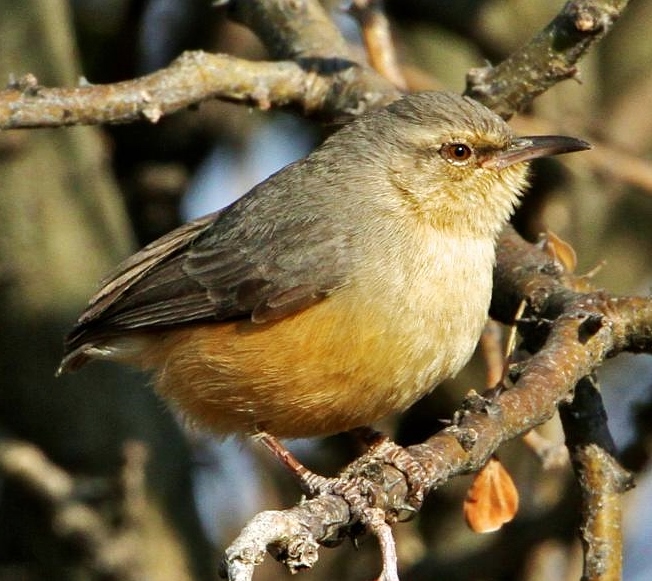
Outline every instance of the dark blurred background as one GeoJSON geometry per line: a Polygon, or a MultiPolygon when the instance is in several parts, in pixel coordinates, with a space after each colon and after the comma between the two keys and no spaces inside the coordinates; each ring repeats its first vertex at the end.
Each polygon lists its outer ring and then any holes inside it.
{"type": "MultiPolygon", "coordinates": [[[[324,128],[285,113],[260,111],[214,101],[151,124],[0,132],[0,436],[35,442],[49,458],[87,484],[79,494],[110,516],[111,496],[101,484],[120,472],[124,441],[139,440],[148,445],[148,517],[140,532],[144,569],[151,580],[215,579],[220,553],[250,517],[262,509],[289,507],[299,499],[299,488],[252,443],[215,440],[186,426],[149,390],[147,377],[114,365],[95,363],[78,374],[54,379],[65,333],[101,279],[123,257],[186,220],[226,205],[277,169],[310,150],[324,136],[324,128]]],[[[563,133],[580,136],[597,144],[594,152],[542,162],[533,168],[533,187],[514,223],[531,240],[549,228],[577,249],[580,274],[606,262],[594,280],[612,292],[647,294],[652,280],[652,169],[646,161],[652,153],[652,42],[647,25],[652,19],[652,0],[640,0],[628,9],[609,37],[581,62],[579,79],[558,85],[512,122],[520,133],[563,133]]],[[[79,82],[106,83],[133,78],[164,67],[184,50],[201,49],[264,60],[266,51],[249,31],[231,22],[207,0],[0,0],[0,77],[9,81],[31,72],[45,86],[73,86],[79,82]]],[[[412,523],[395,526],[402,580],[524,580],[579,579],[582,553],[575,537],[579,499],[569,467],[546,470],[522,442],[514,441],[499,451],[521,494],[521,508],[515,520],[498,533],[476,536],[463,522],[461,505],[470,479],[460,478],[430,495],[421,514],[412,523]]],[[[532,0],[387,0],[397,47],[411,89],[444,88],[462,92],[466,70],[502,59],[543,27],[563,5],[532,0]]],[[[649,464],[652,364],[649,357],[618,357],[599,374],[613,430],[624,464],[638,473],[638,488],[626,495],[625,579],[652,579],[652,562],[647,547],[652,536],[651,481],[649,464]]],[[[75,545],[60,542],[51,524],[49,510],[20,485],[0,479],[0,580],[83,580],[100,578],[81,562],[75,545]]],[[[418,442],[440,428],[470,388],[483,389],[485,372],[479,357],[457,378],[399,418],[389,418],[380,427],[406,444],[418,442]]],[[[379,573],[379,555],[373,539],[365,539],[358,551],[347,543],[334,550],[324,549],[314,571],[303,573],[305,579],[369,580],[379,573]]],[[[312,468],[330,475],[360,450],[354,439],[344,435],[322,440],[292,443],[292,448],[312,468]]],[[[360,43],[356,26],[337,0],[329,8],[351,42],[360,43]]],[[[280,566],[268,559],[256,574],[256,580],[290,578],[280,566]]],[[[563,440],[557,419],[541,430],[554,441],[563,440]]]]}

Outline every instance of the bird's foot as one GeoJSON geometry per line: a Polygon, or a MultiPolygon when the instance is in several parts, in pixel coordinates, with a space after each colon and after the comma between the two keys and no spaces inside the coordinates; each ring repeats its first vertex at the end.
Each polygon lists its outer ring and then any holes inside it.
{"type": "MultiPolygon", "coordinates": [[[[357,523],[378,538],[382,555],[383,569],[380,579],[384,581],[398,581],[396,550],[390,524],[399,521],[409,520],[420,509],[428,484],[425,468],[407,451],[382,434],[366,426],[353,431],[369,448],[368,452],[352,464],[337,477],[329,478],[316,474],[307,468],[275,437],[265,432],[259,433],[256,438],[297,478],[306,494],[312,497],[331,494],[341,497],[348,504],[352,523],[357,523]],[[387,506],[392,506],[392,510],[387,512],[387,506]],[[398,498],[405,499],[399,505],[398,498]]],[[[348,533],[355,542],[356,527],[351,527],[348,533]]]]}
{"type": "MultiPolygon", "coordinates": [[[[352,431],[368,446],[370,454],[382,462],[395,468],[405,476],[410,494],[408,498],[408,504],[405,509],[416,514],[423,503],[428,483],[425,469],[406,449],[392,441],[387,436],[368,426],[363,426],[352,431]]],[[[408,520],[406,517],[398,520],[408,520]]]]}

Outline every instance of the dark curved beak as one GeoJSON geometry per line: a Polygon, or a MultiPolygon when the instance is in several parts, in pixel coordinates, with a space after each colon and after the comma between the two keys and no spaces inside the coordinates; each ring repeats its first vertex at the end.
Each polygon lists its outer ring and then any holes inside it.
{"type": "Polygon", "coordinates": [[[533,136],[514,138],[506,148],[493,151],[481,162],[481,167],[499,170],[514,164],[523,162],[542,157],[590,149],[591,145],[583,140],[566,136],[533,136]]]}

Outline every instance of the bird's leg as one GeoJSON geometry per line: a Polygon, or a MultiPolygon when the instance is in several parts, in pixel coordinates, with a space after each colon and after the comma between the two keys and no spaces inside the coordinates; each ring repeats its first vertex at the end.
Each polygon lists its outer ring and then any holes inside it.
{"type": "Polygon", "coordinates": [[[302,464],[276,437],[266,432],[259,432],[255,435],[254,439],[262,443],[273,455],[290,473],[296,477],[305,493],[309,496],[314,496],[330,479],[313,472],[302,464]]]}

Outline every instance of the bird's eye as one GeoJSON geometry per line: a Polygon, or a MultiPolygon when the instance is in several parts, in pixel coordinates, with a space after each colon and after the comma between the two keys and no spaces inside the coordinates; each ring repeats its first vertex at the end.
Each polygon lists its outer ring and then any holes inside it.
{"type": "Polygon", "coordinates": [[[441,146],[440,153],[445,160],[451,163],[460,164],[469,160],[473,154],[471,147],[464,143],[448,143],[441,146]]]}

